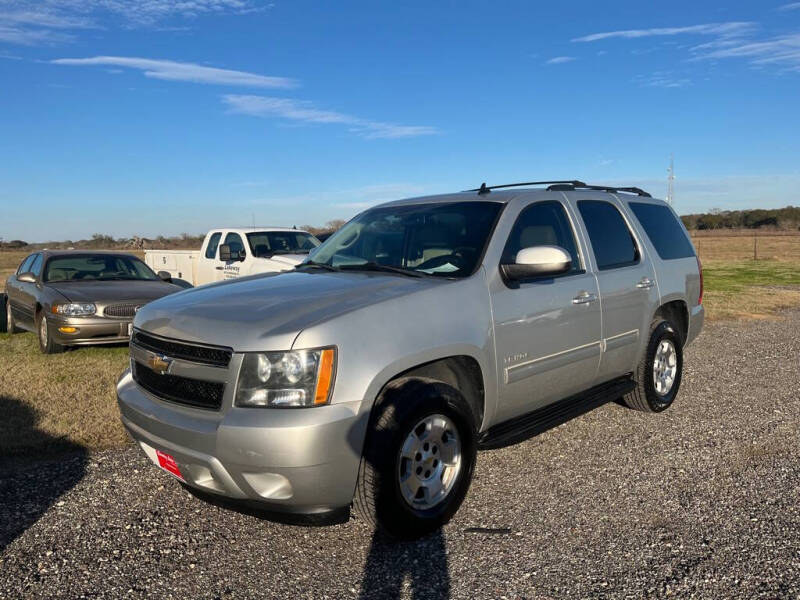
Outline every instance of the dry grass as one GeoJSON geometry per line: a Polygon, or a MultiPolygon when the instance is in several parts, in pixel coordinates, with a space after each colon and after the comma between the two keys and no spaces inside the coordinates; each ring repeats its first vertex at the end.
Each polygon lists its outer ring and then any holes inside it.
{"type": "Polygon", "coordinates": [[[755,237],[752,231],[735,231],[731,232],[705,232],[693,236],[693,241],[704,266],[705,290],[704,301],[707,317],[712,320],[748,318],[752,319],[773,318],[780,310],[800,305],[800,233],[758,233],[755,237]],[[754,261],[754,243],[758,259],[754,261]]]}
{"type": "MultiPolygon", "coordinates": [[[[127,347],[99,347],[78,349],[60,355],[46,356],[40,355],[34,334],[25,333],[16,335],[0,334],[0,455],[41,455],[69,449],[95,450],[125,444],[126,436],[120,423],[114,392],[116,379],[127,366],[127,347]]],[[[759,256],[766,260],[752,261],[752,236],[704,235],[693,238],[705,268],[706,289],[704,302],[709,319],[742,318],[771,318],[782,308],[800,305],[800,236],[763,235],[758,238],[759,256]]],[[[0,254],[0,286],[16,268],[27,253],[4,251],[0,254]]]]}
{"type": "Polygon", "coordinates": [[[795,262],[800,263],[800,232],[789,234],[768,234],[760,233],[754,236],[753,232],[730,232],[723,234],[702,232],[693,235],[692,240],[704,264],[708,261],[720,261],[739,262],[754,259],[754,244],[758,260],[770,260],[784,262],[795,262]]]}
{"type": "Polygon", "coordinates": [[[103,449],[124,444],[126,436],[120,422],[115,396],[115,382],[128,363],[128,351],[127,346],[83,348],[56,355],[42,355],[39,351],[35,335],[30,333],[0,335],[0,456],[27,454],[46,454],[69,448],[103,449]]]}

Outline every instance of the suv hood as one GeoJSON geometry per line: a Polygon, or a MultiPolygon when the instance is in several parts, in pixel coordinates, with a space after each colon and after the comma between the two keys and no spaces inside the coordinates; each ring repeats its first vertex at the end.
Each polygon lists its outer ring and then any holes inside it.
{"type": "Polygon", "coordinates": [[[143,330],[164,337],[230,347],[238,351],[288,350],[301,330],[314,324],[363,307],[446,284],[446,280],[436,280],[432,278],[408,278],[403,276],[378,273],[331,273],[315,271],[260,275],[242,278],[192,289],[176,295],[166,297],[145,306],[135,315],[134,326],[143,330]]]}
{"type": "Polygon", "coordinates": [[[158,280],[151,280],[129,281],[80,281],[45,283],[44,285],[58,292],[70,302],[93,302],[105,304],[114,302],[137,301],[150,301],[181,290],[181,287],[158,280]]]}

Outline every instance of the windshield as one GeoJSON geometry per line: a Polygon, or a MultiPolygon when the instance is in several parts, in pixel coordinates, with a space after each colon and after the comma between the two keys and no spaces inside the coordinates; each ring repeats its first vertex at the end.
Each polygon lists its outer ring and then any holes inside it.
{"type": "Polygon", "coordinates": [[[47,263],[42,281],[49,282],[82,281],[121,280],[157,280],[158,278],[150,268],[140,260],[134,257],[115,255],[74,255],[51,258],[47,263]]]}
{"type": "Polygon", "coordinates": [[[309,233],[297,231],[279,231],[275,232],[253,232],[246,235],[252,254],[257,257],[269,257],[276,254],[307,254],[321,243],[309,233]]]}
{"type": "Polygon", "coordinates": [[[314,252],[307,263],[348,269],[390,267],[431,275],[451,277],[467,277],[476,269],[502,205],[494,202],[469,201],[461,202],[391,206],[369,210],[355,217],[314,252]]]}

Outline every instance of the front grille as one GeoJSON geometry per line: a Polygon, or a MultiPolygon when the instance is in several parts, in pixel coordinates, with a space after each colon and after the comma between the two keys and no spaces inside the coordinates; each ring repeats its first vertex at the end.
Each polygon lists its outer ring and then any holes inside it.
{"type": "Polygon", "coordinates": [[[106,307],[103,312],[105,316],[117,318],[130,318],[134,317],[137,311],[142,306],[139,304],[120,304],[106,307]]]}
{"type": "Polygon", "coordinates": [[[132,360],[132,374],[135,382],[149,392],[162,399],[186,405],[209,409],[218,410],[221,406],[225,385],[222,383],[199,380],[167,374],[159,374],[142,364],[132,360]]]}
{"type": "Polygon", "coordinates": [[[196,345],[153,337],[135,329],[132,339],[132,343],[142,348],[171,357],[218,367],[227,367],[232,357],[232,349],[228,348],[203,346],[196,345]]]}

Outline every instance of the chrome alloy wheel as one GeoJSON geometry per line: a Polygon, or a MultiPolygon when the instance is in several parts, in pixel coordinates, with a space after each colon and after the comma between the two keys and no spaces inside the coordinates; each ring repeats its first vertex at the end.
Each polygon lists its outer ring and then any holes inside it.
{"type": "Polygon", "coordinates": [[[453,489],[461,468],[461,443],[456,426],[450,418],[440,414],[434,414],[424,418],[410,431],[401,448],[398,469],[399,484],[404,499],[413,509],[426,510],[435,507],[443,501],[453,489]]]}
{"type": "Polygon", "coordinates": [[[11,333],[14,326],[13,317],[11,309],[10,302],[6,298],[6,316],[7,326],[6,330],[11,333]]]}
{"type": "Polygon", "coordinates": [[[674,345],[671,340],[663,339],[659,344],[655,354],[653,365],[653,379],[655,390],[661,396],[667,395],[673,387],[677,372],[677,353],[674,345]]]}
{"type": "Polygon", "coordinates": [[[43,347],[46,347],[48,342],[48,328],[46,319],[43,315],[40,321],[39,331],[41,343],[43,347]]]}

